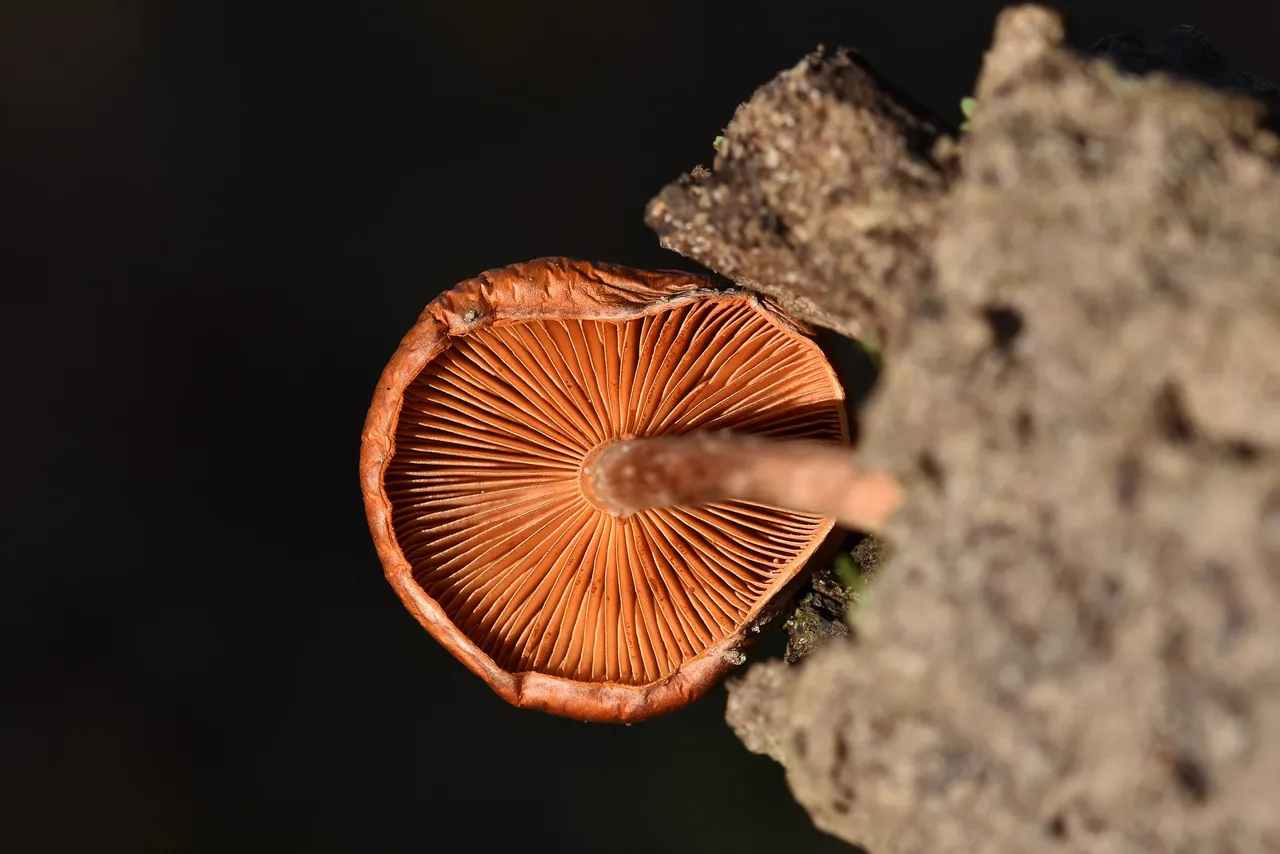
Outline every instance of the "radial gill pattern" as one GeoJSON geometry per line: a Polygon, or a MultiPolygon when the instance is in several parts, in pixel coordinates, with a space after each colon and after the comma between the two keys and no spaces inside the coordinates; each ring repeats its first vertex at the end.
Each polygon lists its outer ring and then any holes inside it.
{"type": "Polygon", "coordinates": [[[535,671],[577,681],[646,684],[660,679],[740,627],[757,603],[790,576],[826,526],[819,517],[737,502],[641,512],[625,519],[606,514],[587,502],[578,487],[581,462],[593,448],[617,438],[722,429],[768,435],[841,441],[840,402],[820,351],[777,326],[746,296],[719,295],[630,321],[531,321],[481,330],[464,337],[426,366],[406,390],[397,428],[395,453],[385,477],[397,539],[417,581],[470,639],[509,672],[535,671]]]}

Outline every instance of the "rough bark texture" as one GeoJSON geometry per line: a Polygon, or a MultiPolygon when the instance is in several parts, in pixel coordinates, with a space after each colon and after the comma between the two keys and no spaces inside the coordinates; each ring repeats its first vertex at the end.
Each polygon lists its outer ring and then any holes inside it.
{"type": "Polygon", "coordinates": [[[875,345],[893,335],[902,322],[918,282],[930,277],[931,254],[925,249],[941,213],[936,200],[946,184],[946,166],[930,156],[943,127],[854,56],[842,54],[829,58],[814,54],[760,89],[736,114],[719,146],[713,172],[699,168],[664,190],[649,205],[646,218],[666,247],[691,257],[744,286],[773,295],[794,315],[875,345]]]}
{"type": "Polygon", "coordinates": [[[857,64],[843,58],[812,58],[763,88],[737,115],[712,173],[701,172],[663,191],[649,213],[665,243],[744,283],[792,294],[802,316],[851,333],[885,336],[887,373],[863,420],[862,461],[900,476],[909,499],[888,530],[892,549],[857,617],[855,639],[833,639],[798,665],[758,664],[731,688],[729,720],[748,747],[783,762],[793,791],[822,829],[881,854],[960,852],[1280,851],[1280,366],[1280,141],[1265,128],[1262,103],[1161,74],[1138,78],[1062,49],[1060,19],[1035,6],[1003,13],[978,84],[972,129],[954,146],[943,138],[929,154],[909,143],[905,128],[931,135],[857,64]]]}
{"type": "Polygon", "coordinates": [[[864,536],[848,551],[838,552],[833,564],[817,566],[797,597],[797,602],[782,626],[788,637],[784,660],[793,665],[833,638],[847,638],[857,617],[857,609],[864,600],[884,555],[884,542],[876,536],[864,536]]]}

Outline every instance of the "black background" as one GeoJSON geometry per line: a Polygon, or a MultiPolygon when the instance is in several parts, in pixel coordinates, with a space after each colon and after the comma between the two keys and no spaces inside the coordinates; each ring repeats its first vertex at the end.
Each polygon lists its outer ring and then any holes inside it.
{"type": "MultiPolygon", "coordinates": [[[[540,851],[809,852],[849,850],[812,828],[771,760],[746,753],[723,723],[723,688],[689,710],[631,728],[583,724],[509,708],[443,651],[412,620],[383,580],[364,522],[356,472],[360,427],[376,376],[421,307],[441,290],[486,268],[554,253],[645,266],[691,266],[660,249],[640,219],[645,201],[681,172],[712,159],[712,140],[754,88],[819,44],[859,47],[879,69],[942,115],[958,121],[1000,4],[992,2],[429,2],[310,3],[11,0],[0,5],[0,178],[4,196],[6,412],[10,431],[5,583],[0,602],[6,668],[0,823],[19,851],[540,851]]],[[[1152,35],[1175,23],[1196,22],[1237,64],[1276,79],[1280,3],[1095,1],[1063,4],[1079,46],[1122,29],[1152,35]]]]}

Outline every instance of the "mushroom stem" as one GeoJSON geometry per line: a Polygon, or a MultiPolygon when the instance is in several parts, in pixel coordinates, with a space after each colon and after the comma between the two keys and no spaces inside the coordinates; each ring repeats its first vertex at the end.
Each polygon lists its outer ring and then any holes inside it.
{"type": "Polygon", "coordinates": [[[642,510],[729,500],[748,501],[835,518],[843,528],[873,532],[881,530],[902,501],[901,488],[890,475],[859,470],[848,447],[813,441],[792,441],[714,433],[693,434],[624,440],[604,446],[584,463],[581,486],[587,498],[607,512],[623,517],[642,510]]]}

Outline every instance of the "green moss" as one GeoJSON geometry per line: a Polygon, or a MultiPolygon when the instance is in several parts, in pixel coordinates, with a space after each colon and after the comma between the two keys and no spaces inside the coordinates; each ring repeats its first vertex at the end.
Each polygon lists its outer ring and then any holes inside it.
{"type": "Polygon", "coordinates": [[[877,372],[882,371],[884,367],[883,344],[878,335],[872,332],[869,332],[860,338],[856,339],[858,344],[867,355],[877,372]]]}
{"type": "Polygon", "coordinates": [[[834,570],[836,577],[844,588],[849,592],[852,598],[856,599],[858,594],[865,586],[859,567],[854,561],[851,554],[847,552],[841,552],[836,557],[834,563],[834,570]]]}
{"type": "Polygon", "coordinates": [[[971,120],[976,106],[976,99],[971,96],[966,96],[960,100],[960,109],[964,119],[960,125],[959,129],[963,132],[969,129],[971,120]]]}

